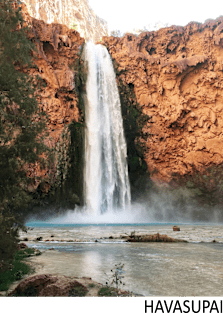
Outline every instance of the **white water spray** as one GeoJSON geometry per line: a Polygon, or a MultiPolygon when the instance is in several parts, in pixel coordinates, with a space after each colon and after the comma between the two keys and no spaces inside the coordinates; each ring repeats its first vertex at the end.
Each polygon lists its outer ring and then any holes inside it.
{"type": "Polygon", "coordinates": [[[131,199],[127,163],[127,150],[124,135],[120,100],[114,71],[111,58],[107,50],[104,46],[91,43],[85,44],[85,63],[88,69],[88,74],[86,90],[87,92],[87,100],[85,106],[85,118],[86,122],[85,139],[85,160],[84,181],[85,203],[87,210],[97,215],[106,212],[112,212],[118,209],[125,209],[130,206],[131,199]]]}

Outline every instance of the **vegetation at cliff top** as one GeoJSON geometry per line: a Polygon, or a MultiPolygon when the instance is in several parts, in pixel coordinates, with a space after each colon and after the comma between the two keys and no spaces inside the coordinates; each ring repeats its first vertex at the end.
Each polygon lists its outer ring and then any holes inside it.
{"type": "MultiPolygon", "coordinates": [[[[109,35],[111,36],[118,37],[122,37],[126,35],[128,33],[130,33],[136,36],[139,36],[141,33],[146,32],[158,31],[159,29],[169,27],[172,25],[168,23],[164,23],[160,21],[157,22],[153,24],[150,23],[141,28],[134,28],[131,30],[124,32],[122,32],[118,29],[112,30],[109,35]]],[[[211,18],[205,20],[204,23],[214,22],[223,20],[223,16],[221,15],[215,19],[211,19],[211,18]]],[[[201,22],[193,21],[192,21],[187,24],[193,23],[200,24],[198,25],[202,24],[201,22]]],[[[179,27],[184,27],[182,26],[181,26],[179,27]]]]}
{"type": "Polygon", "coordinates": [[[163,23],[159,21],[154,24],[149,24],[145,26],[142,28],[134,28],[130,31],[127,31],[124,33],[117,29],[110,32],[110,36],[118,37],[122,37],[126,35],[125,34],[129,33],[133,34],[137,36],[144,32],[152,31],[156,31],[160,29],[161,28],[169,27],[171,25],[167,23],[163,23]]]}
{"type": "Polygon", "coordinates": [[[36,91],[39,84],[39,80],[35,80],[26,73],[30,67],[34,66],[32,59],[32,52],[35,48],[35,45],[27,39],[28,27],[23,27],[24,22],[20,10],[17,6],[18,2],[10,0],[2,0],[0,6],[0,167],[1,171],[0,180],[0,260],[1,266],[11,260],[16,250],[18,227],[22,227],[22,221],[20,217],[20,209],[24,207],[29,202],[30,197],[27,192],[27,185],[33,183],[34,177],[28,177],[27,172],[27,168],[31,165],[38,164],[43,167],[49,156],[49,151],[43,142],[46,122],[46,115],[39,110],[36,91]]]}

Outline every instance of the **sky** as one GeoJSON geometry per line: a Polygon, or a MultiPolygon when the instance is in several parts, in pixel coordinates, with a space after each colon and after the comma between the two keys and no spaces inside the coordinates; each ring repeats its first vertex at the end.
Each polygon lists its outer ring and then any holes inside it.
{"type": "Polygon", "coordinates": [[[170,25],[186,26],[190,21],[195,21],[203,23],[206,19],[210,18],[214,19],[223,14],[223,0],[156,0],[88,0],[90,6],[97,15],[107,21],[109,30],[110,31],[118,29],[123,32],[132,31],[133,29],[142,28],[148,24],[153,25],[159,21],[163,24],[167,23],[170,25]]]}

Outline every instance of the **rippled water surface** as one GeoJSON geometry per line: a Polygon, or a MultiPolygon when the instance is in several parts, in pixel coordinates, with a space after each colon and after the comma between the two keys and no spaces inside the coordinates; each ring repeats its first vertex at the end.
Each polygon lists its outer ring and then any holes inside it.
{"type": "Polygon", "coordinates": [[[33,229],[29,230],[27,234],[22,233],[21,238],[27,237],[29,246],[36,247],[45,252],[35,260],[40,264],[39,273],[55,273],[76,276],[87,276],[98,282],[105,283],[107,278],[111,276],[111,271],[117,263],[124,263],[124,288],[146,296],[223,296],[223,290],[223,237],[223,227],[219,225],[180,225],[181,232],[173,232],[171,224],[146,225],[68,225],[29,224],[33,229]],[[190,243],[127,243],[120,237],[133,231],[140,233],[159,233],[182,239],[187,239],[190,243]],[[43,237],[42,241],[33,240],[39,236],[43,237]],[[114,239],[107,239],[110,235],[114,239]],[[213,239],[219,243],[212,243],[213,239]]]}

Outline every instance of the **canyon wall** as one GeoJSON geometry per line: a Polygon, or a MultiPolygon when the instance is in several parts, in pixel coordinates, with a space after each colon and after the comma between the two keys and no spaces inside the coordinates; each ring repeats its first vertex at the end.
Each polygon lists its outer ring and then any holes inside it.
{"type": "MultiPolygon", "coordinates": [[[[135,184],[139,175],[143,176],[146,168],[156,185],[165,182],[169,185],[177,176],[178,182],[182,178],[187,177],[183,184],[195,195],[210,195],[210,204],[213,204],[212,198],[219,198],[223,185],[223,119],[222,115],[223,107],[223,21],[219,19],[205,24],[191,23],[184,27],[173,26],[156,31],[143,33],[138,36],[127,34],[121,38],[104,36],[101,43],[105,45],[111,55],[116,72],[122,105],[125,129],[128,133],[127,138],[129,153],[128,158],[130,174],[130,179],[133,183],[136,192],[143,187],[144,182],[135,184]],[[218,184],[218,193],[214,192],[218,184]]],[[[39,100],[40,106],[49,116],[47,144],[54,149],[57,161],[45,172],[41,173],[44,182],[42,190],[45,194],[57,182],[66,181],[69,168],[73,166],[70,182],[75,183],[80,177],[82,168],[81,157],[83,144],[80,134],[75,125],[82,125],[84,118],[84,109],[80,111],[81,101],[79,83],[83,84],[84,71],[81,56],[84,40],[77,31],[64,25],[55,23],[49,24],[31,17],[24,6],[23,10],[26,21],[30,20],[32,31],[29,39],[34,41],[37,47],[36,60],[36,68],[30,69],[29,74],[40,76],[43,82],[39,100]],[[69,149],[73,149],[73,160],[70,156],[69,149]],[[69,125],[74,125],[74,129],[68,129],[69,125]],[[74,156],[77,151],[79,156],[74,156]]],[[[30,170],[34,176],[40,173],[38,167],[30,170]]],[[[39,180],[33,188],[33,192],[40,187],[39,180]]],[[[75,193],[79,196],[82,192],[76,192],[80,186],[76,186],[75,193]]],[[[78,197],[74,196],[74,202],[78,203],[78,197]]]]}
{"type": "MultiPolygon", "coordinates": [[[[39,79],[39,89],[37,92],[37,98],[40,108],[48,115],[47,130],[48,134],[45,140],[46,145],[52,149],[52,153],[54,160],[46,169],[40,169],[39,165],[31,166],[26,170],[28,175],[35,178],[34,184],[27,186],[30,193],[48,194],[48,190],[55,199],[61,187],[68,178],[70,170],[74,171],[70,188],[74,187],[70,194],[71,202],[79,202],[79,192],[81,187],[77,186],[79,183],[80,155],[83,151],[79,141],[81,136],[79,126],[83,120],[83,111],[79,99],[79,87],[81,83],[80,73],[82,48],[85,41],[76,30],[70,29],[65,25],[54,23],[48,24],[43,21],[30,17],[29,13],[25,5],[22,3],[22,11],[25,22],[29,27],[28,38],[35,43],[36,51],[33,51],[33,56],[34,66],[25,71],[30,75],[39,79]],[[75,171],[72,167],[76,167],[75,171]]],[[[67,187],[66,192],[70,192],[67,187]]],[[[69,196],[66,194],[67,200],[69,196]]]]}
{"type": "Polygon", "coordinates": [[[49,24],[52,23],[57,23],[65,25],[69,28],[77,30],[80,34],[83,37],[87,40],[90,40],[94,42],[99,41],[101,37],[107,35],[107,22],[96,15],[90,7],[87,0],[27,0],[23,0],[27,7],[28,12],[30,16],[49,24]]]}
{"type": "Polygon", "coordinates": [[[123,38],[113,37],[104,37],[102,42],[108,49],[117,70],[117,81],[121,80],[124,85],[132,87],[138,103],[142,109],[142,113],[151,117],[143,129],[144,136],[141,140],[145,147],[144,157],[153,181],[158,182],[162,181],[169,182],[176,176],[181,177],[195,173],[201,173],[209,167],[217,167],[222,173],[223,155],[223,18],[203,24],[193,22],[184,27],[173,26],[156,31],[143,33],[138,36],[127,34],[123,38]]]}

